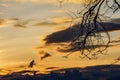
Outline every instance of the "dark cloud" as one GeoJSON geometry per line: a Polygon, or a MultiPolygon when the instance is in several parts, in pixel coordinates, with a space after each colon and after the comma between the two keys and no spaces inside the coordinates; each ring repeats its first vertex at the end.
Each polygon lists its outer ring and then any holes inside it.
{"type": "Polygon", "coordinates": [[[48,69],[56,69],[60,67],[48,67],[44,69],[50,70],[48,69]]]}
{"type": "Polygon", "coordinates": [[[67,29],[55,32],[47,36],[44,40],[46,40],[46,43],[53,43],[56,42],[54,43],[61,42],[66,42],[71,40],[77,36],[78,34],[77,35],[78,31],[77,26],[75,26],[73,27],[67,28],[67,29]]]}
{"type": "MultiPolygon", "coordinates": [[[[68,42],[72,40],[78,36],[78,32],[81,33],[78,31],[79,25],[77,24],[75,25],[74,25],[71,27],[64,30],[58,31],[53,33],[49,35],[44,39],[46,42],[47,43],[53,43],[64,42],[68,42]]],[[[120,24],[118,24],[110,22],[105,22],[107,23],[103,23],[105,27],[108,32],[113,31],[115,31],[120,30],[120,24]]],[[[97,30],[97,32],[104,32],[104,29],[103,29],[99,27],[97,30]]]]}
{"type": "MultiPolygon", "coordinates": [[[[119,24],[113,23],[104,23],[105,27],[107,31],[113,31],[120,30],[120,22],[119,24]]],[[[101,31],[102,33],[102,30],[98,30],[101,31]]]]}
{"type": "Polygon", "coordinates": [[[113,19],[111,20],[113,23],[120,24],[120,19],[118,17],[117,19],[113,19]]]}

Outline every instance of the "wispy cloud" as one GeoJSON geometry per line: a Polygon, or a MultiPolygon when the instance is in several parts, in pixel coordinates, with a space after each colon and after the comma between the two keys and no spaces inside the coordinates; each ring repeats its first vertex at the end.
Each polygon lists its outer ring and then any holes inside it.
{"type": "Polygon", "coordinates": [[[8,19],[0,18],[0,27],[3,27],[7,25],[10,25],[16,21],[16,20],[11,19],[13,18],[8,19]]]}
{"type": "MultiPolygon", "coordinates": [[[[51,1],[45,0],[12,0],[12,1],[20,3],[29,3],[27,2],[40,4],[43,3],[58,3],[60,1],[58,0],[49,0],[51,1]]],[[[61,2],[68,3],[73,3],[78,4],[85,3],[85,1],[81,0],[65,0],[61,2]]],[[[6,0],[9,1],[11,0],[6,0]]]]}
{"type": "Polygon", "coordinates": [[[13,26],[16,27],[26,28],[26,25],[19,23],[18,23],[13,26]]]}
{"type": "Polygon", "coordinates": [[[4,3],[0,4],[1,7],[9,7],[9,5],[4,3]]]}
{"type": "Polygon", "coordinates": [[[32,19],[27,19],[27,20],[16,18],[0,18],[0,26],[7,25],[12,25],[14,27],[21,27],[22,28],[29,27],[29,25],[34,27],[35,26],[58,26],[63,25],[67,23],[69,23],[73,20],[69,17],[66,17],[62,16],[60,17],[54,17],[48,18],[43,21],[36,20],[32,19]]]}
{"type": "Polygon", "coordinates": [[[61,16],[63,17],[55,17],[47,19],[57,23],[68,23],[72,21],[72,18],[68,17],[61,16]]]}
{"type": "Polygon", "coordinates": [[[55,26],[64,24],[69,23],[73,20],[72,19],[68,17],[63,17],[65,16],[61,17],[54,17],[46,19],[45,21],[39,22],[33,25],[34,26],[55,26]]]}
{"type": "Polygon", "coordinates": [[[26,28],[30,23],[31,22],[33,21],[29,20],[24,20],[26,21],[22,20],[17,20],[13,26],[16,27],[26,28]]]}
{"type": "Polygon", "coordinates": [[[55,26],[60,24],[53,22],[52,22],[41,22],[34,25],[35,26],[55,26]]]}
{"type": "Polygon", "coordinates": [[[8,26],[12,25],[11,26],[15,27],[19,27],[23,28],[27,27],[30,23],[31,22],[33,21],[29,19],[28,20],[24,20],[17,18],[7,18],[9,19],[5,18],[1,18],[0,21],[0,27],[8,26]]]}

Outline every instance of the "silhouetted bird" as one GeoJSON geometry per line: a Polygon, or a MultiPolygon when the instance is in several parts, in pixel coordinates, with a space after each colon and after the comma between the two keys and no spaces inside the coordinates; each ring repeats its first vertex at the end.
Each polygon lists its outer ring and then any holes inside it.
{"type": "Polygon", "coordinates": [[[35,61],[33,59],[29,64],[29,66],[27,67],[31,68],[35,65],[35,61]]]}
{"type": "Polygon", "coordinates": [[[46,52],[44,55],[44,56],[41,57],[41,61],[42,60],[46,58],[52,56],[50,54],[46,52]]]}

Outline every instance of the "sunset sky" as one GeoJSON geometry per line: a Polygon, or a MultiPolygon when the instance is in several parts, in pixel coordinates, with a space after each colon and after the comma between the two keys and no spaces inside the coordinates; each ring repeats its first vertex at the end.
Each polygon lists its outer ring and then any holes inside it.
{"type": "Polygon", "coordinates": [[[70,0],[68,1],[66,0],[63,4],[61,8],[60,5],[57,1],[58,0],[0,0],[0,74],[7,73],[18,70],[26,68],[31,60],[35,60],[36,65],[33,69],[38,69],[45,72],[45,68],[50,67],[57,67],[61,68],[68,67],[83,67],[95,65],[105,64],[109,64],[113,62],[120,54],[120,16],[119,12],[114,15],[112,15],[110,22],[113,23],[119,27],[115,28],[117,26],[111,26],[111,29],[116,29],[114,30],[109,31],[111,38],[111,40],[118,41],[116,46],[109,47],[108,50],[108,55],[102,56],[101,56],[96,60],[80,59],[79,57],[80,51],[76,52],[67,58],[68,59],[61,57],[65,55],[65,53],[56,51],[56,49],[57,45],[53,45],[47,46],[45,45],[43,39],[48,35],[54,32],[68,28],[68,27],[73,24],[78,22],[80,20],[79,18],[73,21],[73,23],[71,24],[72,18],[72,17],[75,18],[74,12],[77,16],[77,11],[79,11],[83,9],[82,4],[83,4],[82,0],[70,0]],[[40,51],[44,51],[50,53],[52,56],[41,61],[40,58],[43,55],[38,53],[42,52],[40,51]]]}

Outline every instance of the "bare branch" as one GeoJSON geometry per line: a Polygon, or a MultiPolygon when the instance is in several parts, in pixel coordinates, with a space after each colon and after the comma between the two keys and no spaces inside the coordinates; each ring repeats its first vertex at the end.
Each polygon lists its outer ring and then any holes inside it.
{"type": "MultiPolygon", "coordinates": [[[[82,20],[83,21],[79,22],[79,29],[78,36],[74,39],[72,40],[70,45],[67,47],[71,47],[67,50],[73,50],[73,51],[77,49],[79,49],[80,50],[82,54],[81,53],[82,58],[86,58],[90,59],[99,55],[99,54],[106,55],[107,49],[109,46],[110,41],[110,37],[109,34],[105,28],[105,25],[103,25],[103,18],[101,18],[101,16],[104,17],[108,12],[108,10],[111,10],[112,14],[113,14],[119,10],[120,10],[120,3],[116,0],[89,0],[89,1],[85,6],[85,7],[82,11],[78,12],[78,15],[82,15],[83,17],[82,16],[82,20]],[[102,29],[106,36],[107,36],[108,40],[104,40],[102,36],[103,33],[98,32],[97,33],[98,29],[102,29]],[[103,9],[101,8],[105,5],[107,8],[103,11],[106,13],[102,14],[101,12],[103,9]],[[105,46],[102,46],[103,45],[105,46]]],[[[65,56],[68,56],[73,53],[70,53],[65,56]]]]}

